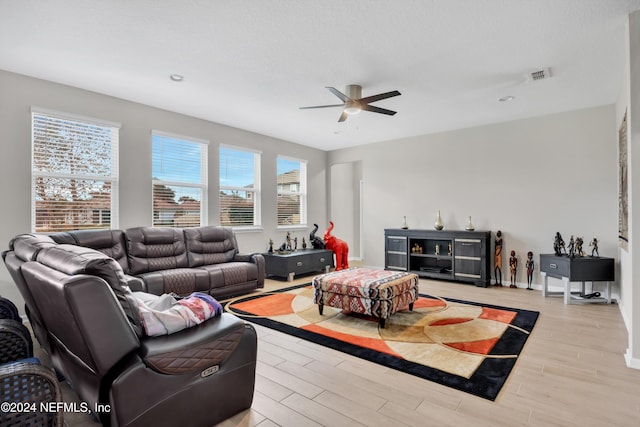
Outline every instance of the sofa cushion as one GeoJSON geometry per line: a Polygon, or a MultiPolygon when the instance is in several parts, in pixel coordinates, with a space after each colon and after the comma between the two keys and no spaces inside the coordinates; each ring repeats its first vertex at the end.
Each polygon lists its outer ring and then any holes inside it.
{"type": "MultiPolygon", "coordinates": [[[[183,268],[188,266],[187,256],[182,229],[166,228],[138,227],[125,230],[125,235],[129,265],[129,273],[133,275],[161,270],[183,268]]],[[[147,292],[153,292],[147,289],[147,292]]]]}
{"type": "Polygon", "coordinates": [[[17,236],[9,242],[9,250],[13,250],[16,256],[22,261],[27,261],[34,260],[37,254],[41,249],[49,247],[57,246],[56,242],[46,235],[27,234],[23,234],[17,236]]]}
{"type": "Polygon", "coordinates": [[[221,288],[238,284],[256,281],[258,277],[258,269],[256,264],[241,262],[230,262],[220,265],[216,264],[199,267],[194,270],[202,270],[207,272],[209,276],[209,280],[211,289],[221,288]]]}
{"type": "Polygon", "coordinates": [[[125,246],[124,233],[122,230],[113,230],[107,229],[105,230],[82,230],[54,233],[50,235],[52,239],[58,243],[62,244],[66,243],[91,248],[103,253],[117,261],[125,272],[129,271],[125,246]]]}
{"type": "Polygon", "coordinates": [[[190,228],[183,229],[184,233],[189,265],[192,267],[230,262],[238,252],[238,245],[234,234],[231,228],[214,226],[190,228]]]}
{"type": "Polygon", "coordinates": [[[115,260],[100,252],[93,249],[69,244],[62,244],[43,249],[37,254],[36,260],[41,264],[70,276],[84,274],[98,276],[107,282],[113,291],[127,318],[132,325],[137,335],[141,336],[143,332],[143,327],[140,319],[136,301],[132,296],[130,290],[126,284],[125,276],[120,265],[115,260]]]}
{"type": "Polygon", "coordinates": [[[146,292],[156,295],[160,295],[166,293],[174,293],[180,296],[190,295],[193,292],[202,292],[209,293],[210,284],[208,274],[203,270],[188,268],[180,268],[176,269],[172,269],[139,274],[138,278],[142,279],[145,285],[146,292]]]}

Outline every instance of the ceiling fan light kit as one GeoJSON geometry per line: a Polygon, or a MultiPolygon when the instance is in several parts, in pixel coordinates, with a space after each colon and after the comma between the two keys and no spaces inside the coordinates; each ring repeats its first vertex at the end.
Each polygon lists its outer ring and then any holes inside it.
{"type": "Polygon", "coordinates": [[[310,109],[336,107],[342,107],[343,111],[337,122],[342,122],[346,120],[349,115],[359,114],[362,110],[372,112],[388,115],[396,115],[395,111],[369,105],[370,103],[397,96],[402,95],[398,90],[379,94],[363,98],[361,94],[362,89],[360,85],[347,85],[343,93],[333,87],[326,88],[339,98],[344,104],[325,105],[306,107],[299,107],[302,109],[310,109]]]}

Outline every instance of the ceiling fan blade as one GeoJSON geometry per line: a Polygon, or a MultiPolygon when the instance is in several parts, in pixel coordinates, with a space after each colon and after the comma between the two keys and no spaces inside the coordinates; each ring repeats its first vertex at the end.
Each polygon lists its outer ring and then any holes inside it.
{"type": "Polygon", "coordinates": [[[349,114],[345,111],[343,111],[339,118],[338,122],[343,122],[348,118],[349,114]]]}
{"type": "Polygon", "coordinates": [[[298,108],[302,109],[315,109],[320,108],[339,107],[344,107],[344,104],[335,104],[333,105],[327,105],[315,106],[301,107],[298,108]]]}
{"type": "Polygon", "coordinates": [[[338,90],[333,87],[325,87],[328,89],[335,95],[344,102],[346,102],[350,100],[351,99],[338,90]]]}
{"type": "Polygon", "coordinates": [[[359,99],[358,102],[366,104],[393,97],[401,95],[400,91],[394,90],[396,91],[392,91],[375,95],[359,99]]]}
{"type": "Polygon", "coordinates": [[[362,110],[378,113],[389,115],[395,115],[397,111],[394,111],[382,108],[369,105],[366,104],[361,106],[362,110]]]}

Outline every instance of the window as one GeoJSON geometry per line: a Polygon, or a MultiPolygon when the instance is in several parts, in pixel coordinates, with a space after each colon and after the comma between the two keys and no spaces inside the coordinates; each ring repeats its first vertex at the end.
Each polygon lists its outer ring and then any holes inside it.
{"type": "Polygon", "coordinates": [[[120,125],[103,121],[62,113],[32,108],[32,232],[52,232],[83,229],[106,229],[118,227],[118,146],[120,125]]]}
{"type": "Polygon", "coordinates": [[[153,223],[153,227],[195,227],[206,224],[207,188],[207,162],[208,142],[200,140],[153,131],[152,136],[153,223]]]}
{"type": "Polygon", "coordinates": [[[277,201],[277,216],[278,226],[297,225],[306,225],[306,180],[307,176],[306,169],[306,161],[278,157],[277,162],[277,186],[278,190],[277,201]]]}
{"type": "Polygon", "coordinates": [[[260,153],[230,147],[220,146],[220,165],[219,169],[220,189],[220,224],[224,226],[249,227],[260,225],[260,183],[259,179],[260,173],[260,153]]]}

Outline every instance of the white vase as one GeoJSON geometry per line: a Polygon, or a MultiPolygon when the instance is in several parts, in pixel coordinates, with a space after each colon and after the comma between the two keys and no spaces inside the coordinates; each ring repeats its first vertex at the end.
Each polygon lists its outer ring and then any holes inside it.
{"type": "Polygon", "coordinates": [[[440,212],[440,210],[438,210],[434,227],[437,230],[441,230],[445,227],[444,226],[440,212]]]}
{"type": "Polygon", "coordinates": [[[469,216],[468,219],[468,223],[466,227],[466,230],[469,231],[474,231],[475,228],[472,222],[471,216],[469,216]]]}

